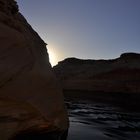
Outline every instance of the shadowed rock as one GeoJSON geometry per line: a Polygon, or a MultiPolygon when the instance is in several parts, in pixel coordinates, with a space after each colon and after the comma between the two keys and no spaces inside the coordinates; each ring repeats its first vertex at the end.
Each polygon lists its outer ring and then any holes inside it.
{"type": "Polygon", "coordinates": [[[108,92],[135,93],[140,93],[140,62],[140,54],[132,53],[127,53],[123,54],[118,58],[110,60],[83,60],[75,58],[68,58],[63,61],[59,62],[53,69],[56,74],[61,81],[63,86],[64,91],[65,90],[76,90],[95,91],[104,92],[108,92]]]}
{"type": "Polygon", "coordinates": [[[6,140],[21,134],[23,132],[38,132],[45,131],[45,133],[54,131],[55,132],[63,132],[67,130],[68,124],[67,114],[65,110],[63,101],[62,92],[54,75],[50,64],[46,47],[46,44],[32,28],[18,11],[18,6],[14,0],[0,0],[0,140],[6,140]]]}

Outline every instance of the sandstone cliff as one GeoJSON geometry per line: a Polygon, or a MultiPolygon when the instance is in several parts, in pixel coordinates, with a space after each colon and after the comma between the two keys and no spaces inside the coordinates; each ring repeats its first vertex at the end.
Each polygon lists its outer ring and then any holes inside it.
{"type": "Polygon", "coordinates": [[[47,52],[46,45],[42,39],[38,35],[27,22],[23,16],[19,13],[18,6],[14,0],[0,0],[0,139],[5,140],[9,139],[18,134],[22,132],[35,131],[43,130],[48,131],[62,131],[67,129],[67,116],[66,112],[64,108],[64,104],[61,90],[52,71],[47,52]]]}
{"type": "Polygon", "coordinates": [[[108,92],[117,93],[140,93],[140,54],[132,53],[124,53],[118,58],[111,60],[83,60],[75,58],[68,58],[63,61],[59,62],[53,69],[56,74],[61,81],[63,86],[64,90],[83,90],[88,91],[105,92],[110,93],[108,92]]]}

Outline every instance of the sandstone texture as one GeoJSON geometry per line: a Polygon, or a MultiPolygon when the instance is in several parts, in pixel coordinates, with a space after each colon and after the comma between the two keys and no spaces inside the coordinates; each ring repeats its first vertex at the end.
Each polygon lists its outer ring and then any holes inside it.
{"type": "Polygon", "coordinates": [[[18,7],[16,1],[12,0],[0,0],[0,140],[7,140],[24,131],[36,131],[45,130],[46,132],[55,131],[62,131],[66,130],[68,126],[68,122],[67,115],[64,105],[61,89],[52,71],[51,65],[50,65],[47,51],[45,43],[27,22],[23,16],[19,12],[18,7]]]}
{"type": "Polygon", "coordinates": [[[53,69],[59,79],[61,80],[63,87],[64,90],[78,90],[91,91],[104,92],[111,93],[109,92],[116,93],[140,93],[140,54],[134,53],[124,53],[118,58],[110,60],[83,60],[75,58],[68,58],[63,61],[59,62],[53,69]]]}

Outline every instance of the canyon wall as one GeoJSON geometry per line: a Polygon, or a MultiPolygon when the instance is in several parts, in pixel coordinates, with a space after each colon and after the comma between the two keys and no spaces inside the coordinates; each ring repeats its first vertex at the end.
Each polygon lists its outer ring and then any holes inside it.
{"type": "Polygon", "coordinates": [[[5,140],[9,139],[23,132],[34,131],[32,132],[45,131],[46,133],[52,131],[57,131],[61,132],[66,130],[68,127],[68,123],[67,114],[65,109],[63,100],[62,91],[52,71],[46,47],[46,44],[32,28],[27,22],[25,18],[19,13],[18,7],[16,1],[12,0],[0,0],[0,139],[5,140]]]}
{"type": "Polygon", "coordinates": [[[59,62],[53,69],[55,73],[60,80],[63,86],[64,91],[65,90],[81,90],[88,91],[105,92],[110,93],[108,92],[117,93],[140,93],[140,54],[134,53],[124,53],[118,58],[110,60],[83,60],[75,58],[68,58],[63,61],[59,62]]]}

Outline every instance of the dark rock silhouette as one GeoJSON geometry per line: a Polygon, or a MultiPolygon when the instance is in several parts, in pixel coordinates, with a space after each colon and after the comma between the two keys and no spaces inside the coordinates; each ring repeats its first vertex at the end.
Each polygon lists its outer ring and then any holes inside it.
{"type": "Polygon", "coordinates": [[[63,86],[64,91],[65,90],[75,90],[96,91],[102,92],[131,93],[140,93],[140,54],[134,53],[124,53],[118,58],[110,60],[83,60],[75,58],[68,58],[63,61],[59,62],[53,69],[56,74],[61,81],[63,86]]]}
{"type": "Polygon", "coordinates": [[[47,139],[47,136],[51,137],[50,134],[58,134],[53,136],[57,140],[66,130],[67,132],[68,124],[67,114],[65,109],[62,95],[62,91],[58,84],[57,80],[52,71],[51,65],[50,65],[47,51],[45,43],[27,22],[23,16],[18,12],[18,7],[15,0],[0,0],[0,140],[17,139],[21,139],[21,135],[24,139],[26,133],[26,138],[28,138],[28,134],[34,133],[40,137],[42,133],[47,139]]]}

